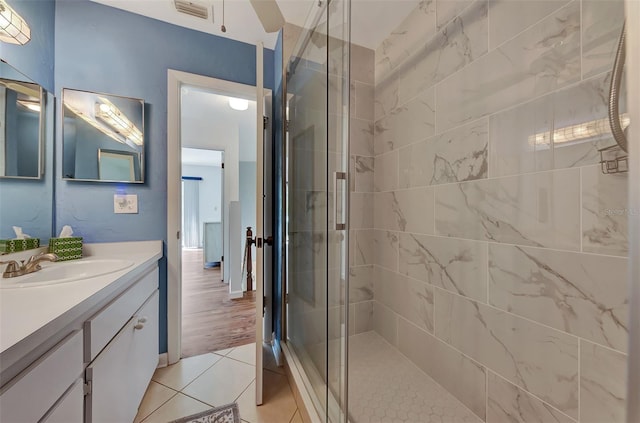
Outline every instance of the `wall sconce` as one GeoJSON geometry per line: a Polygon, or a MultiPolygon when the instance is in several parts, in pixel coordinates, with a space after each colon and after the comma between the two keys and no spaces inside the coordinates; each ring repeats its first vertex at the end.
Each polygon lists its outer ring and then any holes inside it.
{"type": "Polygon", "coordinates": [[[30,29],[26,21],[13,10],[4,0],[0,0],[0,41],[15,44],[23,45],[30,41],[30,29]]]}
{"type": "Polygon", "coordinates": [[[101,103],[95,103],[95,116],[103,121],[115,130],[119,134],[139,146],[143,146],[143,137],[141,131],[114,105],[106,99],[101,98],[101,103]]]}

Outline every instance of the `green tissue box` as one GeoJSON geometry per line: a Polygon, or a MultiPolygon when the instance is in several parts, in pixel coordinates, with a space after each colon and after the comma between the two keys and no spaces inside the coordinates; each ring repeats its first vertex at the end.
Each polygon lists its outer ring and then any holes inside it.
{"type": "Polygon", "coordinates": [[[58,255],[58,261],[63,261],[83,258],[82,257],[82,251],[83,237],[71,237],[67,238],[51,238],[49,242],[49,252],[58,255]]]}
{"type": "Polygon", "coordinates": [[[40,244],[40,238],[29,238],[27,239],[18,239],[4,240],[0,240],[0,253],[11,253],[18,252],[31,249],[39,248],[40,244]]]}

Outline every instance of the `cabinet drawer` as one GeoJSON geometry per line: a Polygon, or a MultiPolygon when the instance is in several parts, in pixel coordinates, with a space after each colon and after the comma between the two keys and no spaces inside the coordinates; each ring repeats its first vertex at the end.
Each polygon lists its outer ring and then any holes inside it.
{"type": "Polygon", "coordinates": [[[98,423],[129,422],[133,421],[145,392],[158,363],[158,290],[152,296],[97,357],[86,370],[86,379],[91,385],[91,393],[85,397],[85,423],[98,423]]]}
{"type": "Polygon", "coordinates": [[[79,379],[70,389],[58,402],[48,414],[40,423],[79,423],[83,421],[84,385],[83,380],[79,379]]]}
{"type": "Polygon", "coordinates": [[[20,423],[25,422],[36,422],[40,420],[81,374],[83,369],[82,356],[83,342],[82,331],[76,331],[67,337],[34,363],[17,376],[0,396],[0,422],[20,423]]]}
{"type": "Polygon", "coordinates": [[[84,359],[85,363],[91,362],[109,342],[121,329],[152,293],[158,288],[159,273],[157,267],[155,269],[143,277],[98,313],[84,323],[85,343],[85,348],[84,359]]]}

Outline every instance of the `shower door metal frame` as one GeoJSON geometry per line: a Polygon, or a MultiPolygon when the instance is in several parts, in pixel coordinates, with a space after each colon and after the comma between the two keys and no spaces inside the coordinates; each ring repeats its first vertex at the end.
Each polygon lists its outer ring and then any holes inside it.
{"type": "MultiPolygon", "coordinates": [[[[344,284],[342,288],[344,292],[342,308],[344,319],[342,324],[344,331],[341,337],[344,343],[341,347],[341,359],[344,363],[340,384],[340,388],[343,394],[341,398],[335,399],[329,386],[328,349],[329,332],[328,321],[326,329],[327,351],[326,350],[327,364],[325,379],[326,400],[324,416],[327,422],[333,422],[330,416],[335,416],[335,410],[330,410],[330,403],[338,406],[339,422],[348,422],[348,360],[349,316],[349,239],[350,181],[349,162],[350,158],[349,137],[350,107],[350,45],[351,39],[350,22],[344,22],[338,27],[346,29],[346,39],[339,40],[347,45],[346,63],[343,55],[341,65],[346,74],[342,75],[344,85],[340,91],[342,109],[339,113],[346,113],[342,118],[340,135],[343,145],[342,156],[343,160],[342,169],[335,172],[329,170],[329,159],[327,159],[327,203],[332,194],[334,200],[333,204],[334,210],[327,209],[327,235],[332,231],[341,231],[344,235],[341,243],[343,250],[343,263],[346,263],[344,284]],[[337,205],[338,195],[336,191],[339,184],[344,185],[341,216],[342,225],[337,222],[337,205]],[[329,215],[332,215],[335,221],[330,225],[329,215]],[[331,194],[330,187],[335,191],[331,194]]],[[[283,114],[285,127],[283,133],[283,164],[288,163],[291,139],[286,142],[290,135],[288,129],[289,120],[288,107],[288,80],[291,70],[295,69],[302,57],[294,55],[303,51],[312,39],[313,31],[303,29],[302,38],[293,50],[294,60],[283,57],[283,114]]],[[[331,33],[329,26],[329,6],[334,2],[343,2],[342,13],[350,20],[351,8],[351,0],[330,0],[327,2],[321,1],[317,3],[318,9],[313,18],[311,28],[315,28],[319,25],[325,9],[327,14],[327,29],[326,40],[328,49],[331,33]]],[[[285,253],[282,282],[283,291],[282,306],[283,314],[281,331],[283,341],[288,340],[287,309],[288,259],[285,253]]],[[[286,176],[283,180],[283,221],[286,221],[288,188],[286,176]]],[[[329,117],[331,110],[328,90],[326,111],[327,127],[327,150],[329,147],[329,134],[332,128],[329,117]]],[[[287,238],[288,227],[286,224],[283,228],[283,240],[287,238]]],[[[327,91],[330,84],[330,75],[327,70],[326,77],[327,91]]],[[[326,316],[329,320],[329,304],[327,300],[326,316]]],[[[327,299],[329,296],[329,281],[327,275],[327,299]]],[[[285,346],[286,351],[293,351],[289,347],[285,346]]],[[[331,60],[327,50],[327,61],[331,60]]]]}
{"type": "Polygon", "coordinates": [[[629,329],[629,345],[627,383],[627,423],[634,423],[640,422],[640,363],[640,77],[640,17],[640,0],[626,0],[625,8],[627,25],[627,70],[628,108],[632,123],[629,129],[629,159],[630,164],[628,200],[629,208],[628,216],[629,222],[629,304],[630,308],[629,329]]]}

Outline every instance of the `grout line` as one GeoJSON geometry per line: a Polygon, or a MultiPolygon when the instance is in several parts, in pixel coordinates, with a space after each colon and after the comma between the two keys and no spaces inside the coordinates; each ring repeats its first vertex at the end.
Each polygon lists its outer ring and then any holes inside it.
{"type": "Polygon", "coordinates": [[[414,189],[430,187],[438,187],[455,186],[463,184],[471,184],[488,181],[504,180],[508,178],[515,178],[538,175],[547,173],[560,172],[567,172],[572,171],[577,172],[578,169],[595,167],[599,167],[599,164],[595,163],[596,164],[588,164],[581,166],[563,168],[543,170],[516,174],[502,175],[471,180],[463,181],[455,181],[437,184],[425,185],[418,185],[405,188],[399,188],[394,190],[376,191],[372,193],[383,193],[409,190],[414,189]]]}
{"type": "Polygon", "coordinates": [[[489,403],[489,373],[491,372],[489,368],[485,366],[484,370],[485,384],[485,421],[486,423],[488,419],[489,403]]]}
{"type": "Polygon", "coordinates": [[[571,417],[551,404],[545,401],[534,394],[519,386],[510,381],[495,371],[491,369],[487,368],[487,370],[498,378],[502,379],[509,384],[526,393],[550,408],[560,413],[568,418],[574,422],[580,421],[571,417]]]}
{"type": "Polygon", "coordinates": [[[377,229],[366,229],[369,230],[384,231],[417,236],[428,237],[443,238],[458,241],[463,241],[473,243],[481,243],[486,242],[488,245],[507,246],[531,249],[541,250],[564,253],[570,253],[582,255],[605,257],[611,258],[624,259],[628,260],[628,257],[624,256],[611,255],[598,253],[587,252],[583,252],[575,250],[567,250],[550,247],[531,246],[524,244],[518,244],[494,241],[493,240],[465,238],[455,236],[423,233],[418,232],[377,229]]]}
{"type": "Polygon", "coordinates": [[[584,80],[585,73],[584,70],[584,42],[583,38],[584,30],[584,26],[583,28],[584,23],[583,0],[579,0],[579,25],[580,35],[579,39],[580,47],[580,81],[584,80]]]}
{"type": "MultiPolygon", "coordinates": [[[[520,32],[507,39],[500,44],[496,46],[491,50],[489,50],[484,54],[480,56],[474,61],[467,64],[436,83],[435,85],[439,84],[451,78],[458,73],[466,68],[471,64],[478,61],[480,59],[486,57],[489,53],[497,50],[503,47],[507,44],[514,40],[537,25],[548,19],[553,15],[559,12],[563,9],[568,8],[575,1],[581,1],[579,0],[571,0],[566,4],[558,8],[552,12],[535,22],[531,24],[520,32]]],[[[489,9],[488,14],[489,16],[489,9]]]]}
{"type": "MultiPolygon", "coordinates": [[[[391,346],[406,360],[440,387],[458,401],[459,405],[461,405],[470,412],[474,416],[480,417],[457,397],[424,370],[403,353],[399,348],[389,344],[391,346]]],[[[447,343],[436,337],[435,335],[428,332],[421,328],[402,316],[399,316],[398,322],[401,318],[408,324],[413,326],[434,339],[435,343],[441,343],[457,352],[477,366],[486,370],[487,367],[454,348],[447,343]]],[[[384,337],[378,334],[385,342],[389,343],[384,337]]]]}
{"type": "Polygon", "coordinates": [[[486,304],[489,305],[490,303],[490,281],[489,260],[490,262],[489,255],[489,247],[488,242],[485,242],[484,249],[486,253],[486,260],[483,260],[483,264],[486,266],[486,304]]]}
{"type": "Polygon", "coordinates": [[[582,385],[581,366],[581,354],[582,342],[583,341],[579,340],[578,345],[578,352],[577,356],[578,366],[578,372],[577,376],[578,386],[577,394],[578,404],[578,421],[581,421],[581,389],[582,385]]]}
{"type": "Polygon", "coordinates": [[[157,407],[152,411],[141,419],[140,423],[144,423],[147,419],[157,411],[164,405],[170,401],[172,399],[179,394],[179,392],[167,387],[168,388],[175,392],[167,399],[167,400],[163,402],[157,407]]]}
{"type": "MultiPolygon", "coordinates": [[[[567,415],[550,404],[523,388],[507,379],[489,367],[478,360],[465,353],[456,347],[440,338],[426,331],[404,317],[400,316],[401,319],[405,320],[408,324],[421,331],[422,333],[432,337],[435,341],[443,344],[447,347],[459,354],[477,366],[485,369],[485,373],[489,372],[497,376],[526,393],[564,415],[567,415]]],[[[576,421],[572,417],[571,420],[576,421]]],[[[381,338],[385,338],[381,336],[381,338]]]]}
{"type": "Polygon", "coordinates": [[[580,251],[584,254],[584,234],[583,211],[584,207],[583,206],[584,202],[583,193],[583,170],[584,169],[580,168],[579,181],[579,196],[578,194],[579,202],[579,229],[580,251]]]}
{"type": "MultiPolygon", "coordinates": [[[[474,303],[485,306],[495,311],[506,314],[533,324],[559,333],[575,339],[578,343],[582,340],[616,353],[628,356],[627,353],[617,350],[609,346],[604,345],[597,342],[572,333],[566,332],[562,330],[537,321],[527,317],[500,308],[491,304],[488,304],[449,290],[436,285],[431,285],[435,288],[455,296],[474,303]]],[[[421,281],[414,278],[407,276],[409,278],[419,281],[421,281]]]]}
{"type": "Polygon", "coordinates": [[[487,31],[487,52],[484,54],[488,54],[492,49],[491,48],[491,16],[492,0],[487,0],[487,31]]]}

